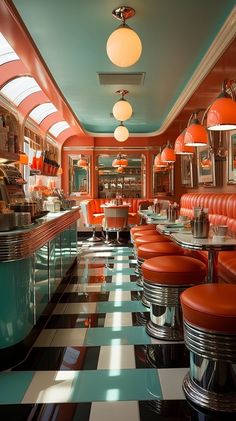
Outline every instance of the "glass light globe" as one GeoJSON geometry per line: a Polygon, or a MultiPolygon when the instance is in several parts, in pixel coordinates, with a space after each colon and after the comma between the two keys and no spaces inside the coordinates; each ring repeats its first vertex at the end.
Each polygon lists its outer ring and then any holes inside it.
{"type": "Polygon", "coordinates": [[[125,126],[121,125],[117,127],[114,132],[114,136],[117,141],[122,142],[126,141],[127,140],[129,136],[129,132],[128,130],[125,126]]]}
{"type": "Polygon", "coordinates": [[[115,103],[113,107],[113,114],[116,120],[121,121],[125,121],[129,119],[132,115],[132,108],[129,102],[123,99],[121,99],[115,103]]]}
{"type": "Polygon", "coordinates": [[[107,50],[107,54],[112,63],[120,67],[127,67],[131,66],[136,63],[139,59],[141,55],[142,51],[142,45],[141,41],[139,37],[134,30],[126,25],[122,25],[112,33],[109,37],[107,41],[106,50],[107,50]]]}

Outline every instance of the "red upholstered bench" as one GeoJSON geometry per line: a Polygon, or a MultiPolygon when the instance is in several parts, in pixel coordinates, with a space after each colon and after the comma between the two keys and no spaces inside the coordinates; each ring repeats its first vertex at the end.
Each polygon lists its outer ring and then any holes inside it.
{"type": "Polygon", "coordinates": [[[183,333],[182,314],[179,299],[180,293],[190,286],[204,282],[206,274],[206,267],[204,263],[194,258],[178,255],[172,255],[170,256],[161,256],[145,260],[142,265],[143,279],[143,290],[145,299],[150,303],[150,320],[146,326],[147,333],[158,339],[175,340],[183,340],[183,333]]]}
{"type": "MultiPolygon", "coordinates": [[[[185,332],[184,336],[186,345],[190,352],[190,370],[183,382],[183,388],[187,398],[195,404],[211,410],[227,412],[236,412],[236,378],[235,374],[236,358],[236,285],[216,284],[205,284],[192,287],[184,291],[180,297],[182,308],[185,332]]],[[[222,419],[228,419],[227,416],[222,416],[222,419]]]]}

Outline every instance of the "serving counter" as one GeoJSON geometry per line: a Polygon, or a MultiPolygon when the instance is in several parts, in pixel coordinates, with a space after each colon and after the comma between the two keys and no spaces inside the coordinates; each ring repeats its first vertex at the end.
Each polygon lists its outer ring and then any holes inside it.
{"type": "Polygon", "coordinates": [[[0,233],[0,352],[12,349],[26,338],[49,302],[57,287],[71,266],[77,254],[77,221],[80,216],[79,207],[75,207],[70,210],[54,213],[49,213],[24,229],[18,229],[0,233]]]}

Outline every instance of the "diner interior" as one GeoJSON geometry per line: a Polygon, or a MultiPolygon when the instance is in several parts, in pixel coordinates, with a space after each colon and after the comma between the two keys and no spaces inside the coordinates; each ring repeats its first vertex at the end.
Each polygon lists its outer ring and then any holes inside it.
{"type": "Polygon", "coordinates": [[[0,358],[0,416],[1,420],[82,421],[165,421],[216,421],[236,419],[236,81],[236,0],[130,0],[126,6],[113,0],[53,0],[47,1],[1,0],[0,5],[0,358]]]}

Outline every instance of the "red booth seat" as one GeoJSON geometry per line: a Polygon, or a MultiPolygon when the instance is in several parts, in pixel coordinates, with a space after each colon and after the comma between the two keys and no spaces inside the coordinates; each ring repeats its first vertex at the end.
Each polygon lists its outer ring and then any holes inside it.
{"type": "MultiPolygon", "coordinates": [[[[236,193],[187,193],[182,196],[180,202],[180,215],[184,215],[192,219],[193,217],[193,211],[194,207],[202,207],[208,209],[210,224],[215,225],[227,225],[229,229],[230,234],[234,236],[236,235],[236,193]]],[[[236,250],[234,251],[225,251],[219,252],[217,269],[218,279],[219,282],[230,283],[236,283],[236,250]]],[[[207,261],[207,252],[195,251],[193,252],[189,252],[188,254],[199,258],[203,261],[207,261]]]]}

